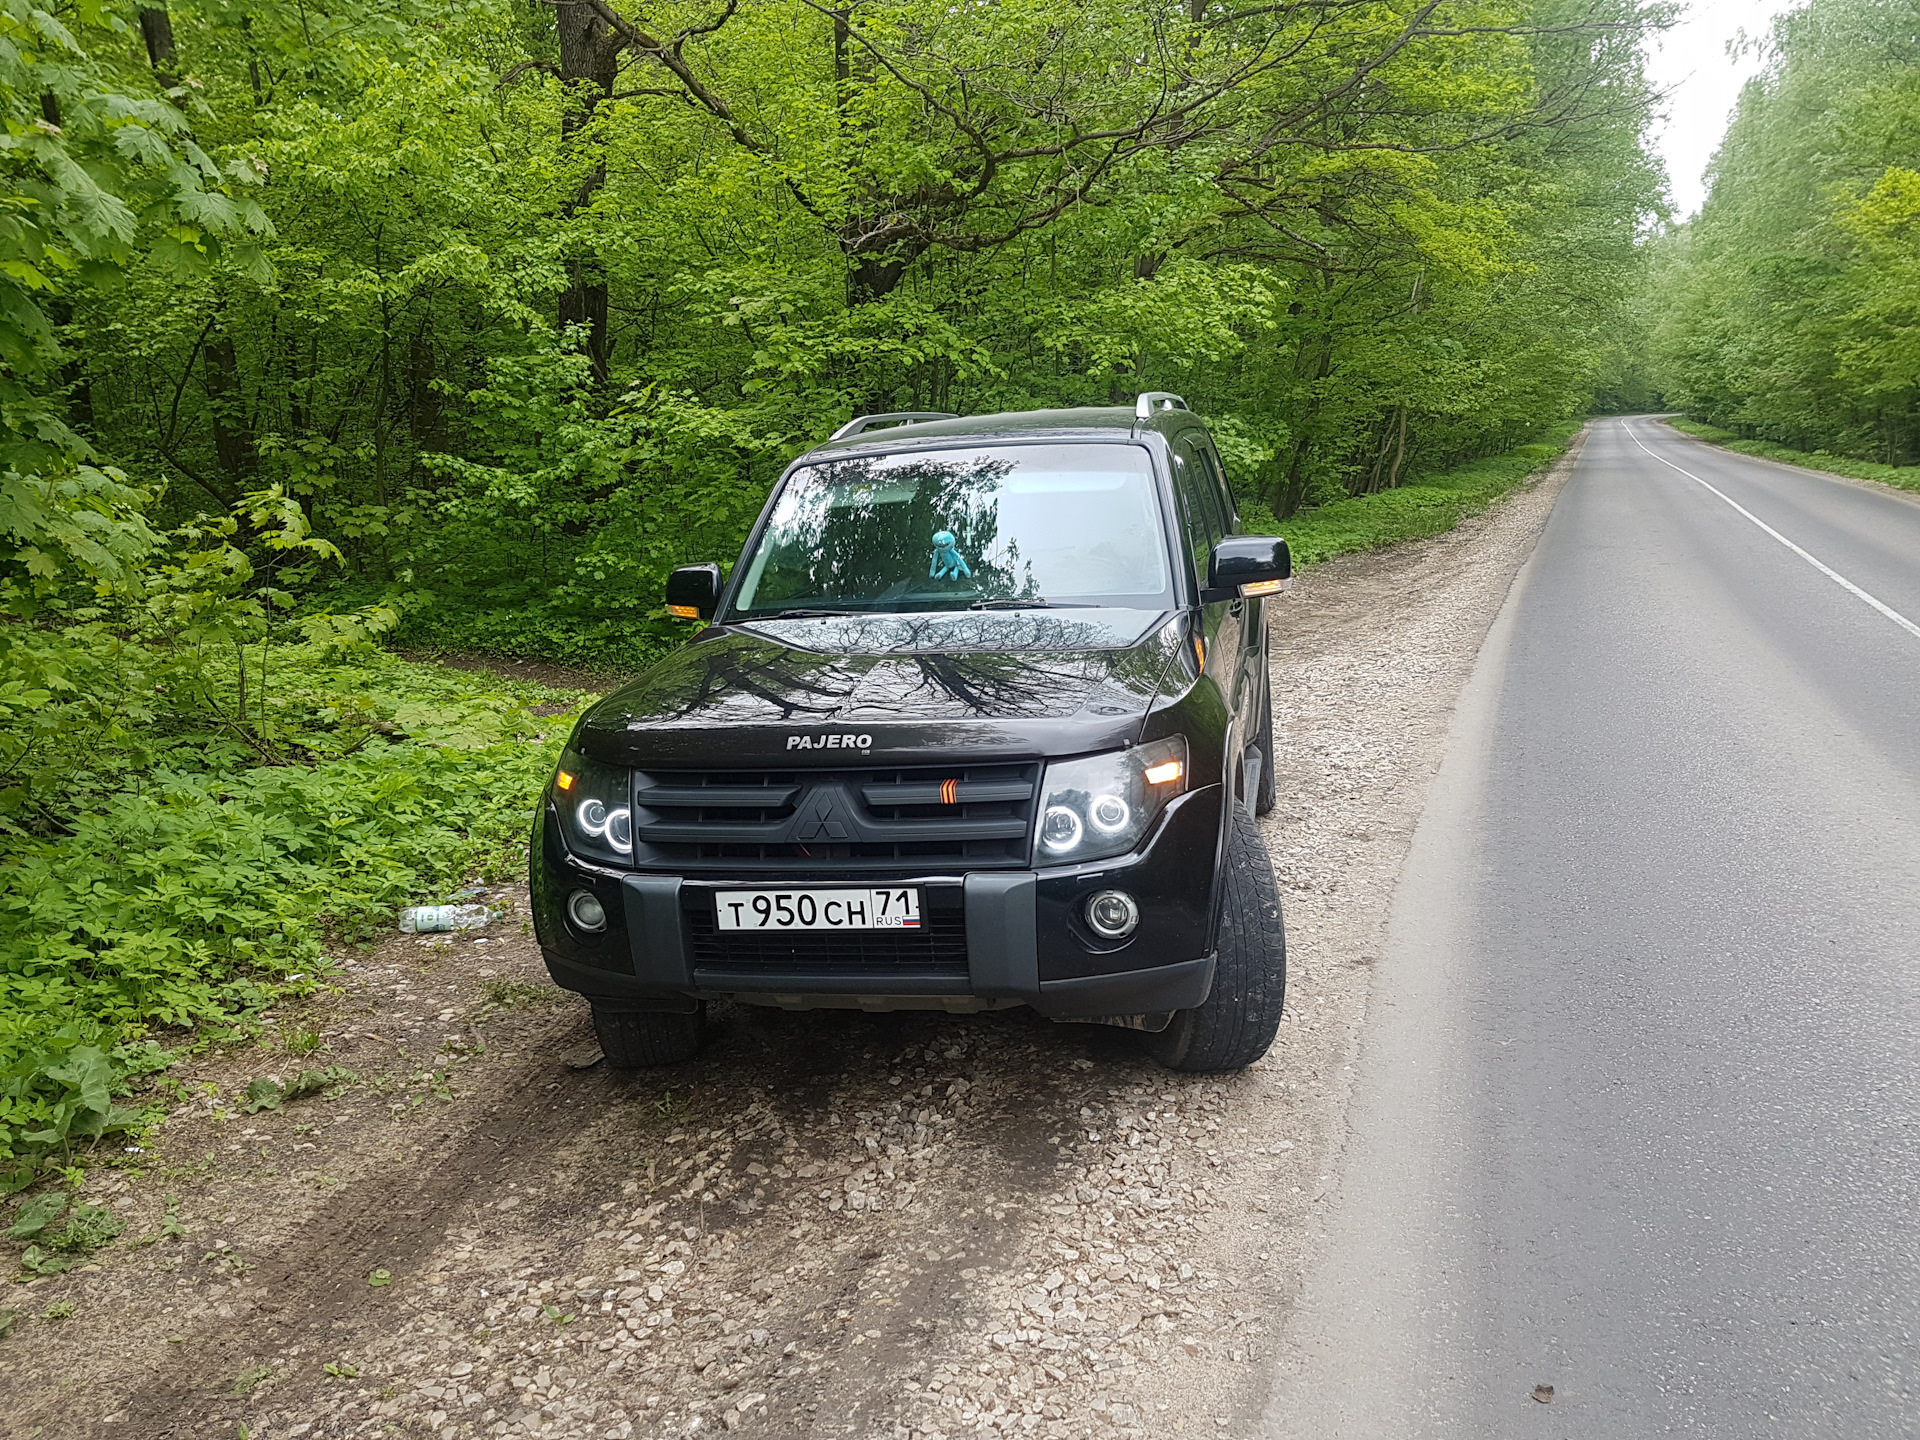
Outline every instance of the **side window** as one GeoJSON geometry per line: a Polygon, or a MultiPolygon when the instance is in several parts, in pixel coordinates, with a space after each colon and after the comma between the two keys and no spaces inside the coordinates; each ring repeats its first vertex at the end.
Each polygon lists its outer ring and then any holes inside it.
{"type": "Polygon", "coordinates": [[[1216,451],[1210,443],[1196,447],[1199,458],[1206,471],[1223,516],[1225,534],[1235,533],[1238,527],[1237,507],[1216,451]]]}
{"type": "Polygon", "coordinates": [[[1193,558],[1196,579],[1205,585],[1211,551],[1223,533],[1221,519],[1212,484],[1198,457],[1199,453],[1186,436],[1180,436],[1172,446],[1175,488],[1183,515],[1188,546],[1193,558]]]}

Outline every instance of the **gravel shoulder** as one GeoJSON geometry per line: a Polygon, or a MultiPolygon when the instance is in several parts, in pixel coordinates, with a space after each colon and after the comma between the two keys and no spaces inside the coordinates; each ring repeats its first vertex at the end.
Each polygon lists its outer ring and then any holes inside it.
{"type": "Polygon", "coordinates": [[[269,1045],[199,1062],[151,1151],[91,1172],[84,1195],[128,1222],[125,1236],[78,1271],[13,1285],[0,1302],[19,1316],[0,1349],[3,1436],[280,1437],[389,1434],[649,1437],[735,1430],[768,1436],[1239,1435],[1254,1430],[1341,1154],[1344,1106],[1390,895],[1473,658],[1570,469],[1570,459],[1449,535],[1313,567],[1275,611],[1272,637],[1280,804],[1265,826],[1289,918],[1291,989],[1278,1044],[1260,1065],[1227,1080],[1171,1075],[1143,1060],[1127,1031],[1049,1025],[1023,1010],[968,1017],[722,1010],[717,1038],[695,1063],[671,1072],[617,1075],[597,1059],[585,1009],[548,986],[515,892],[494,895],[507,916],[476,937],[397,937],[347,962],[333,995],[279,1017],[269,1045]],[[248,1115],[248,1081],[333,1064],[354,1073],[325,1093],[248,1115]]]}

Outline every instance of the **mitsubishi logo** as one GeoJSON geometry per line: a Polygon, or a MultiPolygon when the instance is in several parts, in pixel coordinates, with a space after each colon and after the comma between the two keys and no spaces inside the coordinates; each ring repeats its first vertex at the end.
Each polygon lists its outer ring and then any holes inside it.
{"type": "Polygon", "coordinates": [[[796,821],[792,835],[794,840],[803,842],[813,840],[844,840],[848,838],[848,829],[837,816],[835,796],[832,791],[815,792],[809,797],[796,821]]]}

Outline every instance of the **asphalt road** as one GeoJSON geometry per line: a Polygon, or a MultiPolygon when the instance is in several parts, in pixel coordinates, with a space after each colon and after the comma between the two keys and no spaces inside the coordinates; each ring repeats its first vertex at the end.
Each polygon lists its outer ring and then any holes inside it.
{"type": "Polygon", "coordinates": [[[1920,502],[1712,450],[1647,419],[1601,421],[1482,653],[1396,895],[1325,1243],[1292,1326],[1266,1427],[1270,1437],[1861,1437],[1920,1436],[1920,502]]]}

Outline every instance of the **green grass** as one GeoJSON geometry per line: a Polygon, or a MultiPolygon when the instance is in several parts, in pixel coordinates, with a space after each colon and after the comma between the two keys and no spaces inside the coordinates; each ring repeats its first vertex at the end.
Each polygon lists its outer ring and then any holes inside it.
{"type": "Polygon", "coordinates": [[[0,831],[0,1194],[30,1182],[40,1168],[116,1135],[135,1140],[156,1113],[152,1076],[165,1073],[183,1046],[258,1035],[267,1008],[325,983],[337,948],[382,934],[401,905],[439,901],[471,879],[518,874],[534,805],[571,723],[566,710],[587,697],[373,653],[351,662],[305,663],[293,652],[278,657],[280,734],[301,727],[277,763],[261,763],[257,752],[191,736],[170,745],[147,767],[95,775],[43,824],[0,831]]]}
{"type": "Polygon", "coordinates": [[[1822,452],[1802,452],[1765,441],[1742,439],[1735,433],[1686,419],[1675,418],[1666,421],[1677,430],[1739,453],[1862,480],[1871,481],[1910,491],[1920,491],[1920,467],[1897,467],[1822,452]]]}
{"type": "Polygon", "coordinates": [[[1569,421],[1550,430],[1544,440],[1439,473],[1417,477],[1413,483],[1377,494],[1340,500],[1303,511],[1282,522],[1259,504],[1243,503],[1242,523],[1249,532],[1285,535],[1298,566],[1443,533],[1471,515],[1477,515],[1563,454],[1582,424],[1569,421]]]}

